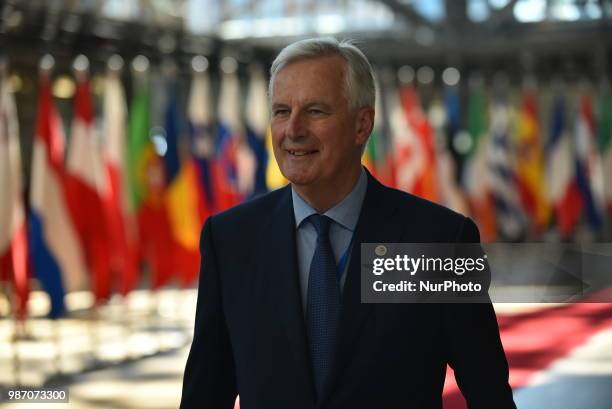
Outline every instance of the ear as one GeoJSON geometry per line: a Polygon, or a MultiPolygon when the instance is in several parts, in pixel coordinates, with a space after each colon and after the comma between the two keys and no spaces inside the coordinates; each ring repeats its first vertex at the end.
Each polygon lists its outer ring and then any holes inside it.
{"type": "Polygon", "coordinates": [[[356,141],[359,146],[365,144],[373,129],[375,112],[373,108],[369,107],[363,107],[358,110],[356,118],[356,141]]]}

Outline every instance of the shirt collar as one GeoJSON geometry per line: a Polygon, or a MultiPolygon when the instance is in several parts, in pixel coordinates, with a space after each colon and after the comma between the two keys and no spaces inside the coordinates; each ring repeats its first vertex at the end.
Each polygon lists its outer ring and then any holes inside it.
{"type": "MultiPolygon", "coordinates": [[[[362,166],[359,179],[351,192],[339,203],[325,212],[324,215],[328,216],[335,222],[354,232],[356,226],[363,201],[367,188],[367,176],[365,171],[362,166]]],[[[292,187],[293,206],[296,223],[296,228],[299,228],[302,222],[311,215],[318,213],[314,209],[307,204],[292,187]]]]}

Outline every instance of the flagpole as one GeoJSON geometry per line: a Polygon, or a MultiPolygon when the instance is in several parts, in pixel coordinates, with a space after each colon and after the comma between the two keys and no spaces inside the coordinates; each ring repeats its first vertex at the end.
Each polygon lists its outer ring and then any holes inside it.
{"type": "MultiPolygon", "coordinates": [[[[118,88],[114,86],[105,92],[105,114],[106,140],[106,159],[107,167],[114,166],[121,166],[121,162],[117,163],[116,162],[118,156],[120,161],[125,160],[125,152],[117,146],[123,146],[123,143],[117,144],[117,140],[123,141],[123,131],[126,125],[123,121],[124,117],[117,118],[119,112],[123,112],[119,108],[124,102],[121,97],[121,101],[117,101],[117,94],[118,88]],[[117,130],[117,124],[122,131],[117,130]]],[[[113,314],[112,321],[119,324],[121,336],[125,341],[123,360],[128,361],[136,357],[131,348],[130,343],[134,332],[132,322],[131,311],[129,305],[129,293],[122,293],[117,308],[113,308],[113,314]]],[[[114,54],[107,60],[107,85],[119,83],[119,78],[124,66],[124,60],[119,54],[114,54]]],[[[129,268],[127,265],[127,257],[125,253],[121,255],[125,264],[122,266],[124,275],[129,268]]],[[[121,206],[114,202],[114,206],[121,206]]],[[[122,196],[126,192],[122,190],[122,196]]],[[[115,217],[121,217],[116,214],[115,217]]]]}
{"type": "MultiPolygon", "coordinates": [[[[150,65],[148,58],[143,55],[137,55],[131,63],[134,96],[133,94],[128,123],[128,132],[127,139],[131,142],[128,146],[128,166],[130,178],[134,195],[132,198],[131,216],[136,217],[142,206],[142,181],[137,179],[134,175],[140,171],[134,166],[142,157],[147,145],[151,143],[148,131],[150,127],[149,112],[148,79],[148,73],[150,65]]],[[[143,324],[146,332],[146,327],[152,323],[151,312],[151,303],[155,300],[150,300],[149,294],[145,293],[144,311],[142,311],[142,321],[137,324],[143,324]]],[[[142,325],[138,327],[134,325],[136,331],[142,330],[142,325]]],[[[139,231],[140,238],[144,238],[141,231],[139,231]]],[[[137,355],[142,355],[139,351],[137,355]]]]}
{"type": "MultiPolygon", "coordinates": [[[[92,362],[94,366],[98,366],[97,352],[99,348],[98,329],[99,319],[99,306],[97,296],[98,292],[94,285],[93,287],[94,303],[89,313],[86,322],[90,343],[90,350],[92,362]]],[[[77,84],[84,82],[87,79],[89,71],[89,59],[84,55],[79,53],[73,62],[72,67],[77,84]]],[[[72,150],[70,148],[68,155],[70,161],[72,150]]],[[[95,278],[97,272],[94,268],[92,272],[95,278]]],[[[78,105],[79,100],[77,95],[76,100],[78,105]]],[[[78,107],[75,116],[78,117],[78,107]]],[[[91,283],[96,283],[95,279],[91,283]]]]}
{"type": "Polygon", "coordinates": [[[154,334],[156,335],[157,345],[157,352],[164,352],[163,341],[163,334],[161,330],[160,332],[159,326],[162,322],[162,318],[160,310],[161,308],[161,292],[159,289],[154,292],[154,308],[152,317],[154,325],[153,328],[154,334]]]}
{"type": "Polygon", "coordinates": [[[20,324],[20,321],[17,315],[17,309],[14,309],[13,314],[14,318],[13,325],[14,323],[14,328],[12,340],[13,357],[13,362],[14,384],[17,386],[21,386],[21,364],[19,352],[19,339],[25,332],[20,324]]]}
{"type": "Polygon", "coordinates": [[[51,319],[49,324],[52,326],[52,330],[53,342],[55,345],[54,363],[57,375],[62,375],[62,360],[63,356],[61,342],[61,329],[60,327],[61,323],[61,318],[51,319]]]}
{"type": "Polygon", "coordinates": [[[13,318],[13,333],[10,341],[12,348],[12,362],[14,381],[14,385],[21,386],[21,363],[19,353],[19,340],[25,333],[21,324],[20,326],[20,320],[18,314],[16,290],[12,292],[4,290],[11,287],[3,282],[1,283],[2,289],[1,293],[6,294],[9,307],[12,311],[8,313],[11,314],[13,318]]]}
{"type": "MultiPolygon", "coordinates": [[[[61,318],[50,318],[52,341],[55,346],[53,361],[55,366],[56,372],[58,375],[62,373],[62,355],[61,336],[61,318]]],[[[40,76],[43,78],[50,78],[55,65],[55,58],[50,54],[46,54],[40,59],[39,70],[40,76]]]]}
{"type": "Polygon", "coordinates": [[[12,357],[13,363],[13,368],[15,383],[18,386],[22,385],[21,380],[21,361],[19,351],[19,340],[27,338],[27,329],[25,323],[27,316],[27,308],[22,318],[21,314],[21,310],[19,306],[22,301],[18,293],[17,284],[13,281],[14,290],[12,293],[12,301],[9,296],[10,305],[12,306],[13,326],[13,334],[12,341],[13,353],[12,357]]]}
{"type": "Polygon", "coordinates": [[[187,326],[183,319],[182,313],[185,308],[185,302],[186,296],[188,293],[187,287],[182,286],[177,289],[174,298],[174,307],[175,321],[178,326],[179,330],[184,333],[187,326]]]}
{"type": "Polygon", "coordinates": [[[180,302],[183,289],[179,286],[174,293],[172,299],[173,299],[172,306],[173,304],[174,321],[178,324],[180,324],[180,316],[181,306],[180,302]]]}
{"type": "Polygon", "coordinates": [[[186,305],[188,304],[188,298],[189,300],[188,294],[191,294],[191,290],[183,287],[181,299],[179,301],[180,305],[179,310],[179,318],[182,332],[187,335],[186,336],[188,340],[191,335],[190,332],[192,323],[190,319],[186,319],[183,314],[186,309],[186,305]]]}
{"type": "Polygon", "coordinates": [[[9,241],[4,243],[9,245],[2,249],[3,254],[8,249],[6,256],[11,260],[7,267],[0,272],[1,293],[6,295],[8,311],[7,318],[12,314],[13,318],[13,333],[10,342],[13,348],[12,360],[16,385],[20,385],[20,374],[19,339],[25,335],[22,324],[27,311],[23,311],[22,307],[27,308],[27,273],[26,218],[23,205],[23,186],[21,176],[21,160],[17,112],[13,94],[8,79],[8,58],[0,55],[0,119],[1,137],[0,148],[7,157],[3,158],[8,161],[3,164],[2,172],[10,178],[7,190],[8,196],[3,197],[8,205],[9,220],[6,229],[9,241]],[[3,279],[8,280],[5,284],[3,279]]]}
{"type": "MultiPolygon", "coordinates": [[[[21,386],[21,362],[19,352],[19,340],[25,337],[26,333],[25,328],[25,323],[20,319],[19,314],[17,290],[10,291],[10,284],[6,284],[0,279],[0,293],[5,294],[7,300],[9,311],[8,315],[12,315],[13,332],[9,341],[11,345],[12,352],[11,357],[14,381],[14,385],[21,386]]],[[[12,285],[16,288],[16,283],[12,285]]]]}
{"type": "Polygon", "coordinates": [[[98,304],[95,300],[92,308],[90,318],[88,321],[89,336],[91,349],[91,355],[94,366],[97,366],[98,364],[97,352],[99,348],[98,326],[99,318],[98,320],[99,315],[98,304]]]}
{"type": "Polygon", "coordinates": [[[132,322],[131,311],[129,304],[129,294],[127,294],[122,297],[122,303],[120,309],[122,312],[123,322],[120,317],[119,321],[124,335],[126,339],[125,346],[126,344],[125,358],[124,360],[128,361],[136,358],[137,356],[132,350],[130,343],[134,333],[134,330],[132,322]]]}

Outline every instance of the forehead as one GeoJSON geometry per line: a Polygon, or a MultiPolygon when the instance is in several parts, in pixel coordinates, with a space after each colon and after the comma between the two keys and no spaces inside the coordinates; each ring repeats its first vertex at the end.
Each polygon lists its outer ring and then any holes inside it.
{"type": "Polygon", "coordinates": [[[298,60],[287,64],[276,74],[273,84],[272,93],[272,100],[292,98],[320,98],[324,99],[340,97],[344,95],[344,90],[345,84],[344,77],[346,66],[346,61],[340,56],[332,55],[298,60]]]}

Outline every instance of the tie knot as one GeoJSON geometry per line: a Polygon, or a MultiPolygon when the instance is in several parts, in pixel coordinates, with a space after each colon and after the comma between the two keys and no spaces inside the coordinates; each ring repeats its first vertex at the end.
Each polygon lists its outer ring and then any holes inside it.
{"type": "Polygon", "coordinates": [[[309,219],[311,223],[314,227],[317,232],[318,237],[320,238],[324,237],[328,237],[329,230],[330,224],[331,226],[332,219],[327,216],[318,214],[312,214],[309,219]]]}

